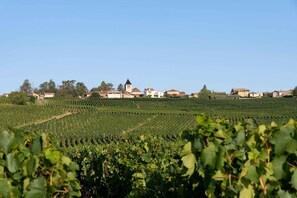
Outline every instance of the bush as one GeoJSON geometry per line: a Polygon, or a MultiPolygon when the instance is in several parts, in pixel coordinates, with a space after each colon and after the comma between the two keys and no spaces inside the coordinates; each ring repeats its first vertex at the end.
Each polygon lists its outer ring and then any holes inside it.
{"type": "Polygon", "coordinates": [[[26,105],[29,100],[27,95],[25,93],[19,92],[12,92],[9,96],[10,100],[12,104],[22,105],[26,105]]]}
{"type": "Polygon", "coordinates": [[[65,156],[58,150],[52,147],[48,136],[44,133],[28,133],[21,130],[12,130],[10,131],[5,131],[0,133],[0,197],[25,197],[29,198],[34,197],[69,197],[80,196],[80,186],[76,178],[76,172],[79,168],[77,164],[73,162],[69,157],[65,156]]]}

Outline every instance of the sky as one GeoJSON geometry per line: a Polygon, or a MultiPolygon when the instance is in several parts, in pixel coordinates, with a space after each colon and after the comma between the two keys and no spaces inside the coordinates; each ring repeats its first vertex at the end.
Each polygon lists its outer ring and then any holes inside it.
{"type": "Polygon", "coordinates": [[[38,87],[41,83],[52,79],[58,84],[62,84],[62,80],[74,80],[85,83],[89,89],[98,86],[103,80],[114,84],[116,89],[118,84],[123,83],[129,78],[134,87],[141,89],[151,87],[161,91],[172,89],[177,89],[188,93],[197,92],[206,84],[208,89],[216,91],[224,91],[229,93],[232,88],[247,88],[253,91],[269,91],[293,89],[297,84],[297,0],[251,0],[247,1],[221,0],[206,1],[202,0],[114,0],[110,1],[92,0],[0,0],[0,94],[18,90],[25,79],[29,79],[34,87],[38,87]]]}

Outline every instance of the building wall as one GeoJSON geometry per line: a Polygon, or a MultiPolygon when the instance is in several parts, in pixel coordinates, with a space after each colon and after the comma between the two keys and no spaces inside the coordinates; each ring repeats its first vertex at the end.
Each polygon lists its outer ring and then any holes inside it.
{"type": "Polygon", "coordinates": [[[244,97],[248,97],[249,95],[249,91],[239,91],[238,94],[239,96],[244,97]]]}
{"type": "Polygon", "coordinates": [[[108,95],[107,93],[107,98],[122,98],[122,94],[120,93],[109,93],[108,95]]]}
{"type": "Polygon", "coordinates": [[[132,92],[132,85],[128,84],[125,85],[125,90],[130,93],[132,92]]]}

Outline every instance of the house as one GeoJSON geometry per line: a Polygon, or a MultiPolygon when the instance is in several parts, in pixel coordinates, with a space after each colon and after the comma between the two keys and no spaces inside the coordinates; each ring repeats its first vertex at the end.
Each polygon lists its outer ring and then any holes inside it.
{"type": "Polygon", "coordinates": [[[9,93],[4,93],[3,92],[2,97],[9,97],[9,93]]]}
{"type": "Polygon", "coordinates": [[[131,93],[133,96],[139,98],[137,97],[142,97],[143,95],[143,93],[137,88],[133,88],[133,89],[131,93]]]}
{"type": "Polygon", "coordinates": [[[43,96],[43,98],[53,98],[55,95],[55,93],[44,93],[43,96]]]}
{"type": "Polygon", "coordinates": [[[122,93],[119,91],[113,90],[111,90],[107,92],[107,98],[122,98],[122,93]]]}
{"type": "Polygon", "coordinates": [[[167,97],[181,97],[185,95],[185,92],[179,91],[174,89],[170,89],[172,90],[165,91],[164,95],[167,97]]]}
{"type": "Polygon", "coordinates": [[[122,98],[135,98],[133,97],[135,96],[130,93],[124,90],[122,92],[122,98]]]}
{"type": "Polygon", "coordinates": [[[83,96],[86,97],[86,98],[91,96],[92,94],[92,92],[86,92],[86,94],[85,92],[83,96]]]}
{"type": "Polygon", "coordinates": [[[28,94],[28,96],[33,97],[35,97],[38,101],[40,98],[39,94],[35,93],[32,91],[32,92],[28,94]]]}
{"type": "Polygon", "coordinates": [[[275,91],[272,93],[272,97],[276,98],[281,97],[288,97],[293,96],[293,94],[292,90],[288,90],[284,91],[280,90],[281,91],[275,91]]]}
{"type": "Polygon", "coordinates": [[[249,91],[251,90],[244,88],[233,88],[231,91],[230,95],[237,95],[241,97],[249,97],[249,91]]]}
{"type": "Polygon", "coordinates": [[[188,97],[193,98],[198,98],[199,97],[199,93],[190,93],[192,94],[188,97]]]}
{"type": "Polygon", "coordinates": [[[144,89],[144,96],[154,98],[160,98],[164,97],[164,92],[161,92],[157,91],[152,88],[148,88],[144,89]]]}
{"type": "Polygon", "coordinates": [[[264,96],[263,92],[250,92],[249,95],[250,98],[262,98],[264,96]]]}

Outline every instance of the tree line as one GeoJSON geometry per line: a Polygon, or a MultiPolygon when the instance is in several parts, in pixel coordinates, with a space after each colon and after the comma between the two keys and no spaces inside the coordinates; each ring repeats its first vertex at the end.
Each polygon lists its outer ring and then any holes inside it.
{"type": "MultiPolygon", "coordinates": [[[[38,88],[34,88],[33,89],[32,84],[27,78],[20,87],[20,89],[19,89],[21,93],[29,94],[33,92],[38,94],[51,93],[55,93],[56,96],[71,96],[76,97],[81,96],[81,97],[87,92],[95,92],[108,90],[115,89],[113,84],[108,82],[102,81],[98,87],[93,87],[93,88],[89,90],[85,83],[74,80],[63,80],[61,85],[58,85],[51,79],[40,84],[38,88]]],[[[123,84],[119,84],[117,88],[118,92],[124,90],[124,86],[123,84]]]]}

